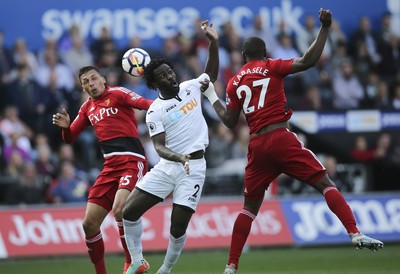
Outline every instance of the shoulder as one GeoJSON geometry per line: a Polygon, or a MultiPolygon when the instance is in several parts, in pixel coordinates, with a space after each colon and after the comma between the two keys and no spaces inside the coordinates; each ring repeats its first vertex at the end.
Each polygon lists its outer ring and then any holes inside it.
{"type": "Polygon", "coordinates": [[[108,87],[106,91],[107,92],[109,92],[114,95],[125,95],[133,93],[133,91],[132,91],[127,88],[119,86],[115,86],[111,87],[108,87]]]}
{"type": "Polygon", "coordinates": [[[205,79],[211,80],[208,74],[206,73],[202,73],[199,77],[189,80],[185,81],[180,84],[180,89],[184,89],[189,87],[190,86],[196,86],[200,87],[201,86],[200,81],[201,81],[205,79]]]}

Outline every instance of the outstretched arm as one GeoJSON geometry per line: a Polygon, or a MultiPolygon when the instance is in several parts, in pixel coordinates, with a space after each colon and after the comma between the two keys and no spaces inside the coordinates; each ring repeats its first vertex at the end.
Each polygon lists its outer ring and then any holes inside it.
{"type": "Polygon", "coordinates": [[[217,95],[215,91],[213,83],[209,82],[206,78],[204,81],[201,81],[202,86],[201,87],[201,92],[202,90],[204,96],[209,100],[217,114],[221,120],[227,128],[232,128],[236,126],[238,122],[240,114],[240,110],[232,109],[228,108],[224,105],[222,104],[217,95]]]}
{"type": "Polygon", "coordinates": [[[325,44],[327,40],[329,31],[332,21],[332,14],[330,10],[325,10],[321,8],[319,12],[319,19],[321,23],[321,27],[319,32],[316,38],[301,58],[297,58],[293,61],[292,68],[292,73],[295,73],[306,70],[311,67],[315,65],[318,61],[323,51],[325,44]]]}
{"type": "Polygon", "coordinates": [[[206,20],[201,23],[201,27],[203,30],[205,34],[210,41],[209,48],[209,53],[207,61],[204,72],[208,74],[211,80],[211,82],[215,82],[216,81],[218,77],[219,67],[219,62],[218,41],[218,35],[212,24],[211,23],[209,27],[208,25],[208,20],[206,20]]]}

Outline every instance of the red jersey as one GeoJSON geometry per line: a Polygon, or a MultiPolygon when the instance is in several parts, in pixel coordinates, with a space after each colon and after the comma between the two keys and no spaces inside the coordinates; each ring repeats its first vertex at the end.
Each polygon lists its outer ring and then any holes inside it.
{"type": "Polygon", "coordinates": [[[243,66],[236,75],[231,78],[227,86],[226,103],[228,108],[233,109],[242,109],[248,123],[250,134],[256,133],[262,128],[270,124],[289,120],[292,114],[292,110],[287,107],[287,102],[284,90],[284,83],[283,78],[291,73],[291,66],[294,59],[287,60],[277,59],[268,59],[264,61],[260,60],[250,61],[243,66]]]}
{"type": "Polygon", "coordinates": [[[66,143],[70,143],[74,142],[78,135],[89,125],[93,126],[105,157],[117,155],[132,155],[144,159],[144,151],[139,140],[139,136],[134,109],[147,110],[153,101],[146,99],[131,91],[123,87],[110,87],[108,86],[102,95],[96,99],[89,98],[80,108],[77,116],[68,129],[63,129],[62,134],[63,139],[66,143]]]}

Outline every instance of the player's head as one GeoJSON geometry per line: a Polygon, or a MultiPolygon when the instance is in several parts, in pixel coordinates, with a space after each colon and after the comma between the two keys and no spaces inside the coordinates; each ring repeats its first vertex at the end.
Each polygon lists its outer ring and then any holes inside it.
{"type": "Polygon", "coordinates": [[[171,62],[167,59],[163,58],[153,58],[147,66],[145,67],[143,76],[146,82],[147,87],[154,90],[158,89],[161,93],[165,95],[170,94],[170,95],[175,94],[179,91],[179,84],[177,83],[176,76],[175,72],[173,70],[173,66],[171,62]]]}
{"type": "Polygon", "coordinates": [[[267,55],[266,52],[266,46],[265,42],[261,39],[257,37],[248,37],[243,43],[242,50],[242,54],[246,61],[255,60],[260,60],[265,59],[267,55]]]}
{"type": "Polygon", "coordinates": [[[93,66],[85,66],[80,69],[78,74],[79,80],[84,91],[87,92],[90,97],[94,99],[100,97],[106,88],[106,81],[104,76],[100,73],[99,69],[93,66]]]}

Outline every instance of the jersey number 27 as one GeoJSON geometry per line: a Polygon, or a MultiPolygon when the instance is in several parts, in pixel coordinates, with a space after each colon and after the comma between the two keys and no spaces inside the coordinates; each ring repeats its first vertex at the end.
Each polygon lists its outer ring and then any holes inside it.
{"type": "MultiPolygon", "coordinates": [[[[243,104],[243,110],[245,114],[247,114],[255,111],[256,110],[254,105],[250,107],[250,102],[252,98],[251,98],[253,94],[251,88],[247,85],[240,85],[236,91],[238,98],[241,99],[242,97],[242,91],[244,91],[245,95],[244,101],[243,104]]],[[[270,80],[270,78],[264,78],[262,79],[253,81],[253,83],[252,87],[256,87],[261,86],[261,92],[260,92],[257,106],[257,110],[263,107],[265,102],[265,99],[268,87],[270,80]]]]}

